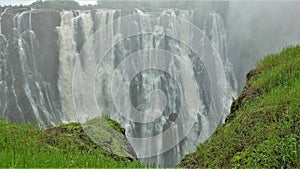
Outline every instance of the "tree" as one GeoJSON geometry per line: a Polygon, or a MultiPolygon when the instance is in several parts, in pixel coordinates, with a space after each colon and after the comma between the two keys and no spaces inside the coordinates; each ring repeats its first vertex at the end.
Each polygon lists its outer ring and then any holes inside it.
{"type": "Polygon", "coordinates": [[[29,5],[33,8],[37,8],[36,9],[40,8],[44,8],[57,9],[65,10],[80,9],[80,4],[77,2],[73,0],[44,0],[39,0],[29,5]]]}

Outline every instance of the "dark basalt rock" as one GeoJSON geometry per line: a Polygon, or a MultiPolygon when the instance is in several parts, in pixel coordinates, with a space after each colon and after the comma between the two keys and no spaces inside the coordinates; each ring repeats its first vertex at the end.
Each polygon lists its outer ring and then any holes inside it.
{"type": "MultiPolygon", "coordinates": [[[[262,93],[258,90],[260,89],[253,88],[252,86],[246,85],[237,99],[233,101],[233,102],[230,109],[230,113],[227,117],[226,119],[226,123],[227,123],[234,119],[236,115],[236,111],[242,107],[244,103],[253,99],[262,93]]],[[[250,71],[246,74],[247,81],[249,81],[251,79],[256,79],[261,72],[259,69],[254,69],[250,71]]]]}

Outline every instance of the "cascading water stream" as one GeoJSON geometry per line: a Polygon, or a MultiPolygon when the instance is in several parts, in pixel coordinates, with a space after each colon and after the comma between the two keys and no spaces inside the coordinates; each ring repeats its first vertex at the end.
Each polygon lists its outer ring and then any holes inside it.
{"type": "MultiPolygon", "coordinates": [[[[269,53],[273,53],[288,45],[299,44],[299,8],[294,2],[282,3],[250,2],[246,4],[239,2],[160,2],[140,2],[136,4],[102,3],[100,9],[80,10],[34,9],[29,6],[0,8],[0,119],[17,122],[34,122],[42,128],[72,122],[85,122],[101,115],[106,115],[115,120],[126,130],[126,136],[137,156],[146,166],[173,167],[188,153],[193,152],[200,143],[208,139],[219,125],[225,122],[232,101],[242,89],[246,72],[253,68],[256,62],[269,53]],[[121,6],[122,9],[103,9],[104,6],[121,6]],[[132,9],[133,6],[145,6],[144,8],[132,9]],[[170,9],[159,7],[176,7],[170,9]]],[[[77,7],[86,9],[90,7],[77,7]]]]}
{"type": "Polygon", "coordinates": [[[211,22],[212,27],[210,32],[209,33],[211,37],[211,42],[213,47],[218,51],[219,57],[224,66],[224,70],[226,75],[226,84],[227,98],[222,102],[225,104],[224,107],[223,123],[225,123],[225,119],[229,112],[230,106],[231,106],[231,102],[226,101],[228,100],[232,100],[230,99],[235,98],[238,96],[238,84],[236,79],[234,73],[233,67],[228,58],[227,39],[226,31],[223,20],[219,14],[215,13],[209,13],[209,15],[211,22]]]}
{"type": "Polygon", "coordinates": [[[1,111],[1,117],[9,120],[24,121],[35,121],[39,126],[44,127],[61,123],[62,117],[54,103],[56,102],[53,95],[53,86],[49,83],[45,81],[40,69],[41,66],[38,62],[41,56],[39,54],[39,44],[32,26],[32,15],[37,13],[40,11],[31,10],[18,13],[12,17],[12,23],[13,29],[12,34],[6,42],[6,36],[1,36],[1,43],[1,61],[2,59],[1,68],[1,87],[1,91],[6,99],[0,104],[6,104],[0,107],[5,109],[1,111]],[[17,51],[18,58],[14,58],[5,52],[17,51]],[[15,44],[14,48],[8,48],[8,44],[15,44]],[[7,105],[11,105],[12,103],[14,107],[7,107],[7,105]]]}
{"type": "MultiPolygon", "coordinates": [[[[204,53],[198,57],[183,41],[189,42],[193,37],[190,26],[179,18],[193,23],[195,19],[195,11],[171,9],[163,9],[154,16],[140,9],[130,11],[134,16],[130,21],[128,30],[141,30],[135,35],[124,39],[124,27],[121,23],[122,10],[99,9],[92,11],[61,11],[59,25],[53,27],[58,33],[57,45],[58,49],[57,64],[59,65],[57,70],[50,70],[57,74],[55,82],[45,81],[45,74],[41,73],[44,63],[39,60],[41,44],[41,32],[34,24],[33,18],[41,11],[36,10],[26,11],[16,14],[13,19],[14,27],[13,40],[17,46],[19,58],[16,63],[20,63],[20,69],[14,67],[15,63],[6,56],[4,50],[1,54],[1,94],[6,97],[13,97],[14,99],[4,99],[9,101],[14,100],[18,115],[24,122],[28,117],[24,112],[32,111],[33,120],[38,122],[40,126],[55,125],[64,122],[78,121],[82,122],[100,115],[107,115],[121,124],[126,130],[126,136],[136,138],[153,137],[169,129],[173,136],[163,137],[150,143],[142,142],[142,148],[135,148],[137,156],[146,164],[160,166],[173,167],[180,161],[183,155],[195,149],[198,144],[208,138],[216,126],[221,120],[218,113],[227,113],[232,100],[231,96],[235,96],[236,84],[232,69],[227,57],[226,31],[221,17],[215,13],[207,14],[209,21],[203,21],[204,25],[210,25],[202,31],[209,37],[217,55],[218,60],[211,59],[212,64],[218,66],[212,78],[220,78],[220,84],[226,84],[224,95],[212,96],[211,89],[208,75],[201,59],[215,56],[208,56],[204,53]],[[82,71],[81,76],[86,79],[77,83],[83,91],[88,91],[92,87],[96,87],[95,94],[98,106],[101,112],[91,112],[88,104],[81,105],[86,113],[79,114],[75,111],[73,96],[80,95],[72,90],[73,71],[76,64],[79,64],[82,71]],[[190,106],[180,98],[188,95],[188,89],[193,87],[189,79],[190,74],[196,79],[196,83],[202,87],[194,94],[200,106],[191,130],[185,138],[181,138],[181,129],[186,127],[190,120],[188,116],[181,112],[181,106],[190,106]],[[111,80],[115,74],[122,75],[122,70],[117,68],[122,65],[130,71],[138,71],[140,67],[149,63],[161,64],[166,66],[166,72],[155,69],[144,70],[135,75],[132,80],[128,76],[124,76],[124,80],[129,87],[129,89],[117,84],[113,89],[111,80]],[[160,117],[149,123],[143,123],[133,122],[122,116],[115,106],[111,93],[112,90],[120,94],[117,101],[124,107],[128,106],[129,118],[135,118],[135,110],[144,111],[150,115],[142,116],[142,121],[149,121],[157,115],[153,112],[162,112],[160,117]],[[95,77],[88,77],[85,73],[89,71],[90,67],[89,63],[91,58],[81,58],[82,47],[91,54],[97,62],[97,55],[104,53],[106,49],[112,47],[97,67],[97,73],[95,77]],[[218,98],[221,104],[226,104],[224,112],[210,112],[210,103],[213,97],[218,98]],[[152,154],[153,149],[162,149],[167,146],[169,139],[179,143],[160,154],[152,154]],[[170,58],[156,56],[160,50],[170,51],[176,57],[170,58]],[[143,60],[124,63],[134,53],[143,60]],[[86,83],[90,82],[93,78],[97,79],[94,86],[85,87],[86,83]],[[54,88],[53,84],[58,86],[58,96],[51,95],[54,88]],[[156,89],[163,93],[165,97],[156,97],[156,89]],[[130,95],[128,99],[121,91],[129,91],[130,95]],[[28,102],[30,108],[24,109],[24,100],[28,102]],[[185,67],[192,73],[186,74],[185,67]],[[184,63],[180,63],[176,58],[180,58],[184,63]],[[102,28],[100,33],[95,32],[102,28]],[[7,84],[10,77],[10,85],[7,84]],[[21,88],[15,87],[21,84],[21,88]],[[177,119],[182,119],[178,123],[177,119]]],[[[9,102],[1,102],[1,118],[9,119],[7,109],[9,102]]],[[[206,49],[205,37],[197,44],[199,49],[206,49]]],[[[7,48],[7,43],[1,41],[1,48],[7,48]]],[[[183,108],[183,112],[189,109],[183,108]]]]}
{"type": "MultiPolygon", "coordinates": [[[[194,54],[189,51],[188,47],[182,45],[180,41],[164,36],[165,33],[163,27],[167,27],[167,31],[172,34],[177,36],[182,40],[188,41],[191,35],[189,26],[180,22],[179,18],[192,21],[194,12],[186,10],[174,10],[170,9],[162,10],[160,14],[152,21],[151,15],[138,9],[134,10],[133,13],[138,18],[132,18],[130,25],[130,30],[142,30],[134,36],[122,40],[122,35],[121,31],[122,27],[119,23],[113,24],[109,24],[120,17],[120,10],[97,10],[95,13],[95,22],[85,22],[87,27],[101,28],[104,30],[92,38],[93,45],[85,46],[87,51],[95,51],[96,56],[107,51],[103,50],[115,44],[100,63],[96,76],[96,93],[97,103],[102,114],[108,115],[113,119],[117,120],[126,130],[126,136],[137,138],[152,137],[160,133],[169,128],[173,134],[172,138],[163,138],[151,144],[145,142],[141,144],[142,149],[136,149],[136,153],[144,163],[151,165],[155,164],[158,166],[174,166],[180,161],[183,155],[195,149],[195,145],[209,137],[216,126],[221,120],[217,115],[208,115],[207,107],[210,101],[208,89],[209,84],[202,79],[207,79],[204,68],[194,54]],[[172,59],[158,58],[155,56],[156,50],[161,49],[171,51],[184,60],[186,66],[193,69],[190,71],[194,72],[199,84],[203,86],[198,98],[202,102],[202,106],[197,115],[197,120],[193,128],[184,140],[179,139],[180,132],[179,127],[186,124],[175,124],[171,118],[177,118],[186,119],[184,115],[178,113],[180,104],[180,93],[177,82],[184,86],[189,86],[189,81],[185,73],[181,72],[184,66],[172,59]],[[178,72],[178,78],[174,79],[163,73],[158,71],[143,71],[127,82],[131,95],[130,100],[135,108],[130,108],[127,98],[122,92],[129,89],[116,85],[113,89],[110,83],[115,73],[122,74],[115,69],[131,54],[136,52],[139,57],[146,58],[138,62],[128,62],[124,68],[129,68],[134,72],[142,65],[146,65],[150,62],[165,63],[168,67],[168,72],[178,72]],[[117,96],[118,101],[126,107],[129,112],[135,112],[135,109],[148,112],[151,108],[147,103],[150,101],[152,106],[158,110],[166,104],[166,108],[161,117],[150,123],[145,124],[132,122],[122,116],[116,108],[112,97],[110,94],[111,91],[121,94],[117,96]],[[169,139],[176,140],[180,143],[162,154],[151,154],[154,145],[162,148],[168,141],[163,139],[169,139]],[[163,98],[156,98],[150,99],[151,93],[157,89],[161,89],[165,94],[166,103],[163,98]],[[154,33],[148,34],[149,31],[154,33]]],[[[222,48],[226,48],[226,39],[224,39],[224,27],[220,28],[214,28],[221,25],[219,15],[211,13],[212,21],[211,39],[213,39],[213,44],[217,52],[221,52],[225,51],[215,46],[219,43],[222,48]]],[[[219,53],[217,57],[222,64],[217,69],[216,74],[220,74],[231,71],[231,68],[227,68],[226,61],[226,53],[219,53]]],[[[224,95],[220,95],[220,103],[229,105],[233,99],[225,94],[233,92],[228,86],[224,95]]],[[[87,114],[76,114],[77,120],[82,121],[89,118],[95,118],[97,114],[91,113],[86,109],[87,114]]],[[[83,57],[78,60],[83,73],[89,69],[84,67],[89,61],[83,57]]],[[[84,82],[75,82],[83,84],[76,84],[84,91],[84,82]]],[[[220,84],[230,84],[224,79],[220,79],[220,84]]],[[[144,116],[142,121],[147,121],[152,116],[144,116]]],[[[134,118],[135,113],[129,113],[130,118],[134,118]]],[[[74,42],[71,36],[68,42],[74,42]]],[[[72,48],[76,56],[78,52],[72,48]]],[[[69,21],[75,18],[70,16],[69,21]]],[[[83,108],[90,105],[82,105],[83,108]]],[[[124,79],[131,79],[125,76],[124,79]]],[[[228,106],[226,111],[230,111],[228,106]]],[[[81,16],[80,10],[78,16],[81,16]]],[[[84,73],[80,76],[86,76],[84,73]]],[[[74,24],[69,23],[69,26],[74,24]]]]}
{"type": "Polygon", "coordinates": [[[0,118],[8,119],[7,116],[7,112],[8,100],[7,102],[9,95],[8,90],[7,79],[9,75],[8,70],[8,66],[7,62],[5,58],[7,54],[8,44],[6,37],[2,34],[2,18],[5,13],[6,13],[7,9],[7,8],[1,13],[0,18],[0,94],[3,99],[4,100],[0,102],[0,118]]]}
{"type": "Polygon", "coordinates": [[[5,14],[8,9],[9,8],[5,8],[4,10],[0,15],[0,34],[2,34],[2,18],[4,14],[5,14]]]}
{"type": "MultiPolygon", "coordinates": [[[[59,77],[58,84],[60,92],[60,97],[62,105],[62,111],[66,116],[67,117],[74,117],[75,112],[73,108],[72,95],[71,89],[72,83],[72,72],[76,57],[78,56],[78,54],[76,50],[76,45],[74,37],[75,33],[74,26],[75,19],[73,17],[73,12],[71,11],[65,11],[61,12],[61,25],[59,30],[60,34],[60,48],[59,53],[60,51],[59,61],[60,65],[59,70],[59,77]]],[[[76,119],[72,119],[70,120],[74,120],[76,119]]]]}

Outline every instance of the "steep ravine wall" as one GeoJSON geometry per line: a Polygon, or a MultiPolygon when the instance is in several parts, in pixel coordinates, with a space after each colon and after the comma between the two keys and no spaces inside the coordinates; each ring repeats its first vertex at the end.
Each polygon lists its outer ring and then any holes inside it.
{"type": "MultiPolygon", "coordinates": [[[[208,61],[215,66],[211,68],[210,73],[215,80],[212,89],[220,95],[210,96],[208,75],[202,63],[193,52],[188,52],[188,48],[182,45],[177,41],[156,35],[142,35],[134,37],[117,45],[111,58],[107,58],[104,72],[107,76],[96,83],[99,88],[97,94],[103,113],[118,121],[127,131],[126,136],[139,137],[156,135],[167,127],[173,113],[186,123],[185,115],[176,115],[181,107],[176,104],[180,95],[176,90],[176,82],[167,76],[159,72],[140,74],[134,80],[132,91],[142,93],[137,97],[133,99],[137,106],[147,99],[153,88],[138,88],[150,82],[159,82],[153,86],[162,89],[169,100],[167,109],[163,113],[162,117],[151,124],[143,124],[133,123],[123,118],[115,108],[113,103],[107,95],[109,83],[109,78],[117,65],[129,54],[139,49],[156,48],[172,51],[189,62],[192,74],[196,79],[198,85],[202,87],[195,96],[205,107],[197,112],[196,122],[188,136],[179,144],[162,154],[157,154],[153,157],[143,159],[144,163],[166,166],[175,166],[184,154],[194,149],[196,145],[208,136],[227,114],[232,98],[237,92],[237,85],[232,67],[228,60],[226,32],[224,21],[218,13],[202,10],[161,9],[153,23],[148,22],[152,17],[144,10],[135,9],[126,11],[111,9],[65,11],[55,10],[29,10],[21,9],[8,9],[1,12],[1,63],[1,80],[0,91],[4,99],[1,103],[1,110],[0,117],[7,120],[24,122],[31,121],[36,123],[42,127],[59,124],[64,122],[79,121],[94,117],[96,112],[77,115],[73,107],[72,88],[72,73],[74,69],[74,64],[88,39],[97,30],[125,15],[134,14],[140,20],[133,20],[132,24],[143,30],[153,30],[155,24],[168,26],[168,30],[182,38],[186,38],[191,25],[185,24],[178,18],[183,18],[193,23],[202,30],[200,34],[205,34],[213,53],[205,56],[208,61]],[[215,102],[215,107],[210,109],[210,102],[215,102]],[[216,106],[221,111],[213,111],[216,106]],[[175,157],[169,161],[168,157],[175,157]]],[[[116,39],[120,37],[121,27],[106,27],[105,33],[100,36],[93,37],[93,45],[85,47],[92,52],[101,53],[104,47],[114,43],[116,39]]],[[[160,63],[168,63],[169,70],[180,70],[177,81],[187,85],[188,81],[184,80],[187,76],[178,64],[174,61],[162,58],[160,63]]],[[[178,135],[178,128],[173,128],[174,140],[180,141],[178,135]]],[[[137,154],[141,151],[146,151],[155,148],[148,144],[144,150],[137,150],[137,154]]],[[[84,58],[79,58],[82,66],[89,61],[84,58]]],[[[199,44],[199,49],[206,50],[199,44]]],[[[159,142],[154,146],[161,146],[159,142]]],[[[142,61],[143,65],[148,61],[142,61]]],[[[160,100],[154,103],[160,104],[160,100]]]]}
{"type": "Polygon", "coordinates": [[[58,76],[57,71],[59,69],[58,56],[59,56],[58,49],[59,49],[58,44],[59,35],[56,29],[60,24],[60,16],[59,12],[51,10],[38,10],[30,12],[19,11],[18,14],[14,11],[7,10],[2,16],[1,21],[1,29],[2,39],[7,39],[1,43],[1,48],[5,49],[5,52],[1,53],[1,66],[3,66],[1,70],[1,82],[5,81],[5,85],[1,84],[1,90],[6,99],[4,99],[2,103],[6,110],[1,113],[1,118],[16,121],[38,121],[33,113],[34,109],[28,98],[24,89],[24,85],[27,77],[31,78],[32,82],[42,83],[40,87],[33,84],[28,84],[33,86],[32,90],[38,90],[43,93],[39,93],[40,98],[34,98],[39,112],[45,112],[44,108],[53,111],[52,115],[57,113],[58,117],[47,117],[47,114],[41,114],[40,118],[45,122],[44,125],[53,124],[62,122],[60,117],[60,106],[59,102],[57,80],[58,76]],[[22,36],[22,40],[27,54],[26,58],[22,58],[18,43],[20,42],[20,37],[17,36],[22,36]],[[22,68],[22,64],[28,64],[27,72],[23,72],[22,68]],[[40,99],[45,99],[45,105],[42,105],[37,102],[43,101],[40,99]],[[29,26],[29,17],[31,17],[32,25],[29,26]],[[22,59],[26,59],[28,63],[22,63],[22,59]],[[34,32],[34,35],[31,37],[30,33],[34,32]],[[33,30],[28,30],[30,26],[33,30]],[[30,39],[34,37],[34,41],[30,39]]]}

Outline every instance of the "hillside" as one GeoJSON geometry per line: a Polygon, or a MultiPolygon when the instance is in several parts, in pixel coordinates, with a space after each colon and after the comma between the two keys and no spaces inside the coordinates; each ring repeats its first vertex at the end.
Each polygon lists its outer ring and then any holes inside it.
{"type": "Polygon", "coordinates": [[[35,168],[57,168],[55,167],[70,168],[76,167],[81,168],[86,168],[95,167],[100,168],[141,167],[140,163],[133,157],[135,155],[129,155],[131,152],[124,149],[130,146],[113,133],[117,132],[125,138],[123,129],[115,122],[105,117],[100,117],[102,118],[92,120],[85,124],[90,128],[97,129],[97,134],[101,134],[100,140],[98,140],[96,145],[85,133],[86,130],[78,123],[65,124],[44,130],[40,130],[36,126],[28,124],[20,124],[12,123],[0,120],[0,168],[5,168],[9,167],[18,168],[24,167],[35,168]],[[125,154],[123,157],[114,154],[117,150],[120,155],[125,154]],[[109,128],[114,130],[114,132],[107,130],[109,128]]]}
{"type": "Polygon", "coordinates": [[[281,53],[269,55],[256,66],[258,67],[247,74],[247,83],[241,94],[232,106],[231,113],[228,117],[225,125],[219,127],[210,139],[199,146],[196,152],[187,155],[177,167],[198,168],[230,168],[234,167],[249,168],[300,168],[300,46],[284,49],[281,53]]]}

